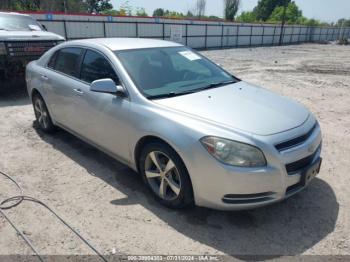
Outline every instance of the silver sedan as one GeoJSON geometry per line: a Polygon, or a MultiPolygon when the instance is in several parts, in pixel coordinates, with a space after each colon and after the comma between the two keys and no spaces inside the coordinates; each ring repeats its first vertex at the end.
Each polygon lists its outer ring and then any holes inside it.
{"type": "Polygon", "coordinates": [[[91,144],[139,172],[150,191],[160,202],[169,207],[178,208],[193,204],[223,210],[251,208],[277,202],[304,189],[320,170],[321,160],[320,156],[322,140],[320,128],[316,119],[304,106],[267,90],[242,81],[195,51],[176,43],[158,40],[113,38],[70,41],[57,46],[27,66],[26,77],[28,92],[33,103],[35,115],[41,129],[46,132],[52,132],[58,127],[62,128],[91,144]]]}

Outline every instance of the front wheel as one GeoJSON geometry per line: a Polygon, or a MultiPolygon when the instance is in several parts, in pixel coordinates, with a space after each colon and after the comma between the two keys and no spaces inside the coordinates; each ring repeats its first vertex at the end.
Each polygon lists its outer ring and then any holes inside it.
{"type": "Polygon", "coordinates": [[[35,116],[40,129],[47,133],[52,133],[55,129],[55,127],[53,123],[49,113],[46,105],[43,99],[40,95],[35,95],[33,99],[33,104],[35,116]]]}
{"type": "Polygon", "coordinates": [[[180,157],[178,155],[172,148],[165,144],[161,143],[151,143],[145,147],[141,154],[139,165],[144,181],[158,201],[171,208],[182,208],[193,203],[192,185],[186,168],[180,157]]]}

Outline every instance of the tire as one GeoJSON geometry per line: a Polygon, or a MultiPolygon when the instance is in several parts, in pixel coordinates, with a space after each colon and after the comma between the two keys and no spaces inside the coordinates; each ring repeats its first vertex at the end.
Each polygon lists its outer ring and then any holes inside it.
{"type": "Polygon", "coordinates": [[[177,209],[186,207],[193,204],[193,195],[192,184],[188,174],[188,172],[183,162],[179,156],[171,147],[164,143],[158,142],[152,142],[154,143],[147,144],[142,151],[139,160],[139,168],[143,179],[147,186],[158,201],[167,207],[177,209]]]}
{"type": "Polygon", "coordinates": [[[35,94],[33,98],[33,106],[35,115],[39,128],[46,133],[51,133],[55,131],[56,129],[55,125],[53,123],[50,115],[44,100],[43,99],[39,94],[35,94]]]}

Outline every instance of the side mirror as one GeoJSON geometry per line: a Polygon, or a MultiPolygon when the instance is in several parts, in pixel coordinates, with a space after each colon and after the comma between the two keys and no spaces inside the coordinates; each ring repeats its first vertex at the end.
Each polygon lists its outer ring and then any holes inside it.
{"type": "Polygon", "coordinates": [[[43,24],[40,25],[43,27],[44,31],[48,31],[46,26],[43,24]]]}
{"type": "Polygon", "coordinates": [[[124,96],[125,92],[123,87],[119,85],[116,85],[114,81],[112,79],[106,78],[108,79],[102,79],[93,81],[90,86],[90,91],[104,93],[114,94],[120,96],[124,96]]]}

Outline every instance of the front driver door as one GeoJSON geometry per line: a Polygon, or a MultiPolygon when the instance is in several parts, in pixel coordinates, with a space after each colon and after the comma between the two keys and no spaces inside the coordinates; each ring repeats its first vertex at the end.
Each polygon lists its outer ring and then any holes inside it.
{"type": "Polygon", "coordinates": [[[82,93],[76,100],[77,106],[77,114],[80,116],[76,123],[79,129],[79,133],[85,138],[105,150],[123,160],[128,161],[129,157],[128,129],[129,127],[129,113],[130,103],[128,99],[116,96],[115,94],[100,93],[90,91],[90,84],[97,79],[111,78],[116,84],[120,83],[118,77],[109,60],[102,54],[97,51],[87,49],[81,67],[80,79],[84,85],[80,86],[82,93]]]}

